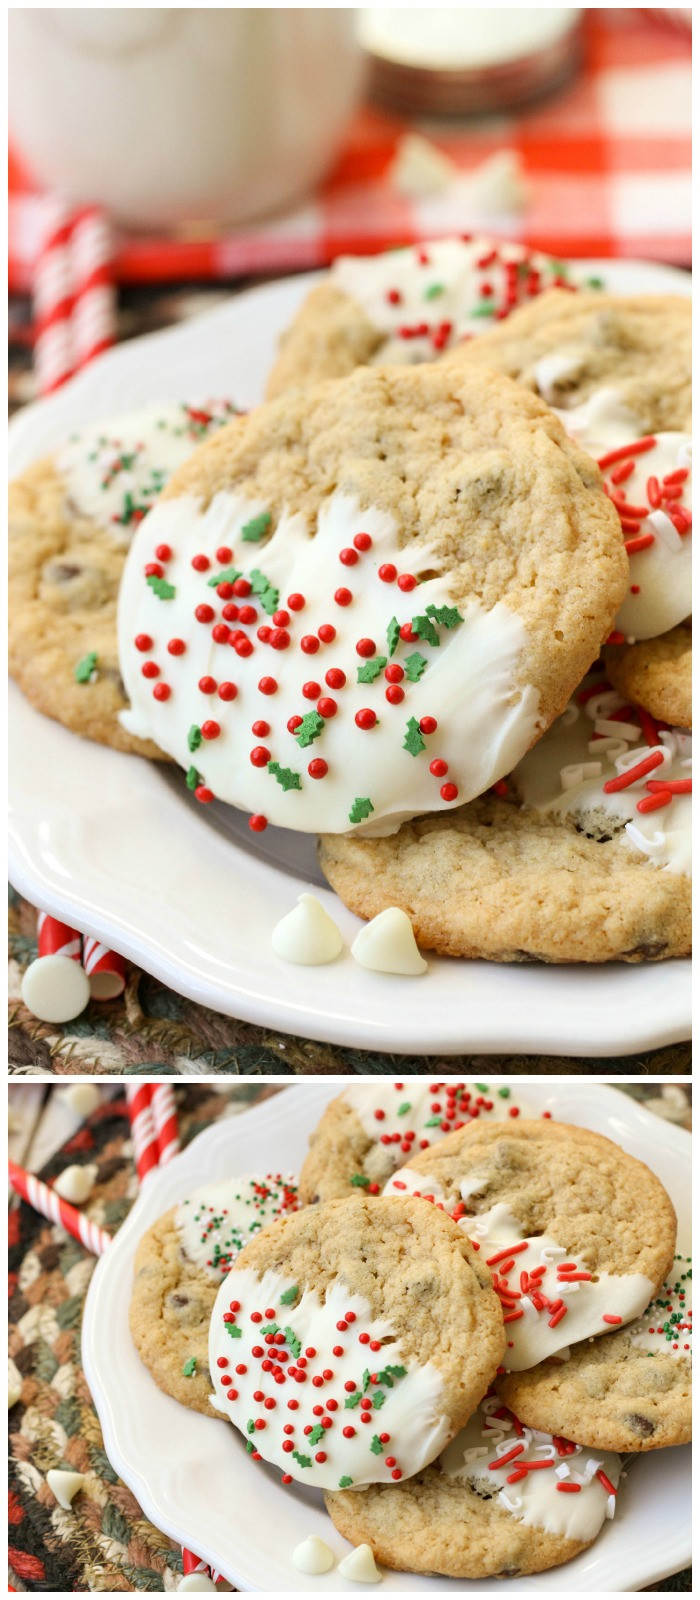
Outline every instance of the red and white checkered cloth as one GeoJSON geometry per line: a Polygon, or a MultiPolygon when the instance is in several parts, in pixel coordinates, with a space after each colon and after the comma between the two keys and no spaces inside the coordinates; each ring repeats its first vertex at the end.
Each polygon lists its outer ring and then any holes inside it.
{"type": "MultiPolygon", "coordinates": [[[[552,254],[650,258],[683,265],[690,262],[691,84],[689,31],[671,26],[662,14],[631,8],[590,8],[585,13],[585,60],[582,72],[564,90],[515,116],[458,123],[437,121],[420,129],[467,174],[496,152],[508,147],[517,153],[532,193],[526,212],[504,221],[503,232],[552,254]]],[[[393,245],[470,229],[476,219],[469,216],[468,198],[459,184],[427,200],[409,200],[399,195],[387,176],[407,122],[372,108],[363,108],[355,118],[336,167],[313,200],[285,216],[206,240],[120,236],[114,269],[119,283],[184,279],[220,279],[322,266],[342,252],[374,252],[393,245]]],[[[34,263],[56,203],[33,188],[30,177],[15,159],[10,166],[9,267],[11,290],[27,290],[31,287],[34,263]]],[[[489,219],[489,232],[502,231],[489,219]]]]}

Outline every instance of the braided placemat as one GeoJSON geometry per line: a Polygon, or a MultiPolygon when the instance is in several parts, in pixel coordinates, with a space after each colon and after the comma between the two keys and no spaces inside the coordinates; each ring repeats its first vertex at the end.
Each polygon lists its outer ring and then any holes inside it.
{"type": "Polygon", "coordinates": [[[604,1076],[629,1075],[684,1076],[691,1071],[691,1046],[685,1043],[623,1057],[592,1058],[518,1055],[433,1057],[392,1055],[315,1042],[228,1018],[188,1000],[132,966],[125,994],[115,1002],[92,1002],[77,1020],[61,1026],[37,1022],[20,998],[21,973],[36,954],[36,911],[11,890],[9,912],[9,1072],[24,1075],[99,1073],[161,1075],[221,1074],[234,1076],[356,1074],[464,1073],[471,1077],[503,1071],[516,1075],[522,1073],[594,1073],[604,1076]]]}
{"type": "MultiPolygon", "coordinates": [[[[10,1437],[9,1502],[10,1584],[17,1590],[119,1592],[176,1590],[182,1567],[181,1549],[145,1519],[135,1499],[110,1466],[81,1364],[80,1335],[83,1305],[95,1262],[74,1240],[22,1204],[10,1210],[9,1297],[9,1351],[22,1380],[22,1398],[9,1412],[10,1437]],[[68,1513],[59,1507],[44,1480],[51,1467],[80,1471],[88,1480],[68,1513]]],[[[70,1162],[97,1165],[96,1185],[87,1208],[90,1216],[111,1233],[117,1231],[138,1192],[125,1101],[121,1095],[100,1105],[78,1132],[43,1169],[42,1177],[52,1179],[70,1162]]],[[[175,1089],[182,1142],[186,1144],[221,1115],[233,1115],[280,1091],[276,1085],[240,1084],[222,1091],[211,1086],[181,1083],[175,1089]]],[[[684,1571],[654,1589],[690,1591],[691,1574],[684,1571]]],[[[653,1106],[656,1086],[636,1085],[630,1091],[653,1106]]],[[[675,1117],[687,1121],[683,1108],[678,1105],[675,1117]]]]}

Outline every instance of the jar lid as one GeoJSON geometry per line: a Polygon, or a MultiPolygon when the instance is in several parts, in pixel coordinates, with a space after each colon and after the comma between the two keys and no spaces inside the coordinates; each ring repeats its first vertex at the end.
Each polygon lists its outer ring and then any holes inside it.
{"type": "Polygon", "coordinates": [[[500,112],[511,109],[552,90],[567,80],[580,62],[582,8],[488,9],[459,8],[448,9],[404,8],[367,8],[360,11],[359,38],[370,59],[369,93],[393,109],[409,115],[463,115],[500,112]]]}

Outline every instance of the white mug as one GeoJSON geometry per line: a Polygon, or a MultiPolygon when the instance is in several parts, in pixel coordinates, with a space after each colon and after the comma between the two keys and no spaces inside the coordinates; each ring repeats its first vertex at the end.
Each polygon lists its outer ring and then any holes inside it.
{"type": "Polygon", "coordinates": [[[10,71],[10,126],[12,143],[40,184],[71,203],[99,203],[126,226],[168,228],[194,223],[241,224],[289,204],[309,191],[331,166],[362,85],[362,57],[356,35],[356,15],[353,9],[210,8],[36,9],[16,7],[9,11],[10,71]]]}

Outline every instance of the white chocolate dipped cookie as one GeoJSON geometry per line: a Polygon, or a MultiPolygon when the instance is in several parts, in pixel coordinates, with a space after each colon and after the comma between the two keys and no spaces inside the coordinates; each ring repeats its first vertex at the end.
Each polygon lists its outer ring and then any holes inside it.
{"type": "Polygon", "coordinates": [[[132,1336],[140,1356],[161,1389],[185,1405],[212,1416],[207,1354],[209,1321],[219,1286],[245,1244],[277,1219],[298,1209],[301,1204],[294,1179],[279,1174],[249,1175],[203,1185],[162,1216],[142,1237],[136,1256],[130,1318],[132,1336]]]}
{"type": "Polygon", "coordinates": [[[449,819],[429,817],[406,823],[392,841],[324,837],[320,842],[320,864],[329,882],[352,912],[372,918],[387,905],[401,905],[409,914],[419,946],[446,954],[503,961],[595,962],[656,960],[689,954],[691,942],[691,737],[686,729],[661,728],[643,708],[630,705],[598,674],[588,677],[557,722],[495,791],[455,811],[449,819]]]}
{"type": "Polygon", "coordinates": [[[643,707],[656,720],[688,729],[692,729],[692,629],[688,623],[655,638],[630,646],[608,646],[604,653],[606,676],[627,702],[643,707]]]}
{"type": "Polygon", "coordinates": [[[497,1391],[529,1426],[545,1426],[565,1433],[575,1424],[578,1439],[590,1446],[633,1452],[643,1452],[689,1442],[692,1430],[691,1364],[692,1360],[692,1275],[690,1258],[676,1255],[671,1276],[641,1317],[603,1339],[591,1339],[573,1347],[564,1360],[546,1361],[526,1372],[506,1374],[496,1379],[497,1391]]]}
{"type": "Polygon", "coordinates": [[[393,1172],[405,1163],[412,1153],[429,1147],[446,1135],[473,1120],[512,1119],[522,1114],[528,1115],[527,1096],[515,1095],[510,1087],[482,1082],[446,1081],[414,1077],[405,1081],[375,1080],[363,1083],[349,1082],[338,1097],[330,1102],[309,1139],[309,1151],[302,1168],[298,1185],[305,1204],[348,1196],[353,1190],[362,1189],[367,1195],[379,1194],[393,1172]]]}
{"type": "Polygon", "coordinates": [[[369,1542],[379,1563],[394,1569],[443,1574],[452,1578],[515,1577],[548,1569],[570,1560],[592,1543],[615,1510],[621,1467],[619,1455],[602,1450],[594,1454],[569,1440],[523,1426],[497,1396],[489,1395],[434,1464],[398,1486],[373,1485],[364,1492],[326,1492],[326,1506],[337,1529],[354,1543],[369,1542]]]}
{"type": "Polygon", "coordinates": [[[34,706],[78,733],[116,748],[163,759],[155,744],[132,738],[117,720],[126,703],[118,665],[116,633],[117,594],[126,552],[136,529],[172,474],[201,442],[237,414],[230,401],[211,401],[201,405],[163,403],[81,430],[9,486],[9,656],[11,673],[34,706]]]}
{"type": "Polygon", "coordinates": [[[327,1488],[349,1488],[375,1482],[396,1483],[431,1461],[462,1426],[494,1376],[505,1346],[500,1308],[488,1275],[461,1229],[444,1214],[421,1203],[358,1197],[307,1208],[252,1241],[239,1256],[217,1298],[210,1327],[210,1372],[218,1394],[216,1404],[246,1439],[248,1452],[280,1467],[282,1479],[327,1488]]]}
{"type": "Polygon", "coordinates": [[[606,491],[619,514],[630,566],[628,592],[619,611],[609,643],[633,642],[656,637],[681,624],[691,611],[692,561],[692,441],[688,432],[661,432],[640,437],[640,424],[624,405],[620,396],[614,388],[595,391],[580,407],[557,411],[568,434],[595,458],[603,473],[606,491]]]}
{"type": "Polygon", "coordinates": [[[493,1274],[494,1287],[502,1302],[507,1342],[505,1371],[523,1371],[579,1340],[612,1331],[639,1316],[663,1282],[674,1258],[676,1218],[668,1195],[650,1170],[603,1136],[564,1123],[517,1121],[506,1127],[499,1124],[470,1124],[416,1157],[388,1181],[385,1194],[425,1198],[448,1211],[478,1247],[480,1258],[493,1274]]]}
{"type": "Polygon", "coordinates": [[[375,256],[339,256],[324,280],[311,291],[288,330],[282,335],[279,354],[267,384],[268,397],[330,377],[344,377],[358,365],[426,362],[487,330],[519,306],[568,277],[566,264],[517,244],[477,235],[469,238],[444,238],[414,247],[387,251],[375,256]]]}
{"type": "Polygon", "coordinates": [[[229,427],[177,475],[137,533],[126,565],[119,606],[120,662],[132,709],[121,718],[131,735],[152,739],[185,768],[189,785],[203,804],[216,797],[249,811],[254,830],[272,823],[304,831],[391,833],[408,814],[445,809],[484,790],[512,767],[558,712],[608,632],[626,585],[626,562],[616,513],[601,489],[598,473],[539,400],[501,379],[435,365],[414,369],[360,369],[346,379],[269,403],[229,427]]]}

